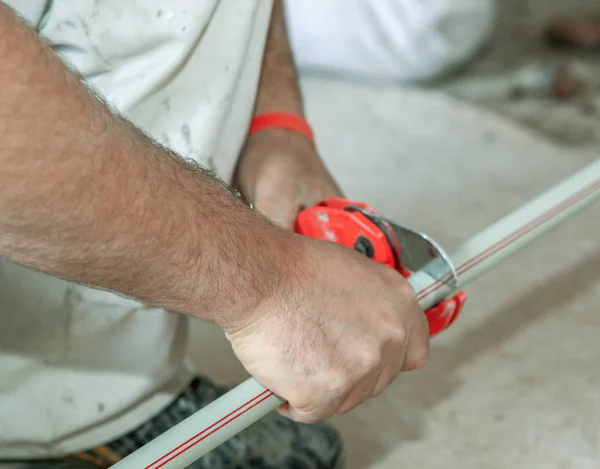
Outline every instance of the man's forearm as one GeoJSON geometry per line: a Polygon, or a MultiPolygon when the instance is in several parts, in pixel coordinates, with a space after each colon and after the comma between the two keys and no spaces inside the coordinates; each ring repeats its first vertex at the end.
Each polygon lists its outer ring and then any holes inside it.
{"type": "Polygon", "coordinates": [[[230,319],[219,317],[232,305],[251,308],[277,281],[279,256],[275,241],[280,232],[251,211],[217,181],[201,169],[192,167],[152,142],[131,125],[115,116],[70,73],[54,53],[0,2],[0,129],[2,138],[0,160],[0,256],[60,277],[123,293],[150,304],[197,315],[222,324],[230,319]]]}
{"type": "Polygon", "coordinates": [[[264,55],[259,88],[257,96],[255,112],[256,115],[268,112],[287,112],[302,116],[304,113],[301,95],[298,84],[298,78],[288,38],[284,12],[284,5],[282,0],[274,0],[270,26],[267,38],[264,55]]]}

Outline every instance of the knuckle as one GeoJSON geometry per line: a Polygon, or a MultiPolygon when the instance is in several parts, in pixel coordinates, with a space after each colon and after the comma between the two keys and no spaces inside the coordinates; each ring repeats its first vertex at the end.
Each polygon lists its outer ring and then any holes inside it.
{"type": "Polygon", "coordinates": [[[289,416],[292,420],[303,423],[312,424],[317,423],[331,416],[345,399],[352,389],[353,376],[342,371],[334,371],[322,376],[319,379],[304,383],[304,386],[299,386],[282,395],[289,405],[289,416]]]}
{"type": "Polygon", "coordinates": [[[298,422],[311,424],[316,423],[327,418],[330,414],[327,408],[332,407],[327,402],[323,402],[317,399],[314,395],[310,396],[306,395],[301,395],[303,396],[288,400],[290,408],[289,413],[292,419],[298,422]]]}
{"type": "Polygon", "coordinates": [[[359,357],[359,366],[364,375],[381,367],[383,359],[381,351],[379,347],[373,346],[365,347],[359,357]]]}
{"type": "Polygon", "coordinates": [[[311,424],[315,424],[321,422],[319,421],[325,420],[328,416],[328,414],[323,412],[313,411],[315,412],[303,412],[298,414],[298,418],[296,420],[301,423],[311,424]]]}
{"type": "Polygon", "coordinates": [[[280,394],[289,404],[293,408],[297,411],[310,412],[316,409],[318,403],[319,389],[318,383],[316,383],[312,380],[306,380],[302,385],[298,385],[286,390],[286,392],[280,394]]]}
{"type": "Polygon", "coordinates": [[[407,337],[407,333],[406,329],[402,324],[397,326],[389,329],[388,333],[390,341],[398,346],[402,346],[406,343],[407,337]]]}
{"type": "Polygon", "coordinates": [[[290,410],[290,417],[295,421],[301,423],[311,424],[315,424],[327,418],[329,415],[328,413],[322,410],[317,409],[311,410],[300,409],[292,407],[290,410]]]}
{"type": "Polygon", "coordinates": [[[420,346],[409,355],[405,363],[405,370],[414,370],[419,369],[423,367],[428,363],[429,357],[429,347],[420,346]]]}
{"type": "Polygon", "coordinates": [[[347,373],[342,372],[338,372],[331,376],[329,383],[329,393],[331,399],[338,399],[342,398],[349,393],[352,386],[352,381],[350,377],[347,373]]]}
{"type": "Polygon", "coordinates": [[[307,411],[313,407],[313,400],[310,395],[303,393],[295,393],[288,396],[286,400],[294,409],[299,410],[307,411]]]}

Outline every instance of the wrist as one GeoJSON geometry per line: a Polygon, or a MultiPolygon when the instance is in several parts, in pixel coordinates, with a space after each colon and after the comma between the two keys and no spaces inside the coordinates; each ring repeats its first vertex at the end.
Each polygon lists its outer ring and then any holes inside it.
{"type": "Polygon", "coordinates": [[[256,115],[251,121],[248,133],[248,138],[265,131],[276,130],[276,129],[288,131],[288,133],[295,133],[303,136],[313,145],[315,144],[314,139],[314,134],[310,125],[301,115],[287,112],[269,112],[256,115]]]}
{"type": "Polygon", "coordinates": [[[301,257],[299,253],[300,243],[295,242],[298,235],[279,228],[260,215],[260,222],[254,226],[244,228],[243,240],[232,266],[225,268],[232,283],[222,282],[218,288],[213,290],[214,300],[211,314],[215,316],[213,321],[229,335],[257,323],[271,312],[276,313],[270,306],[285,286],[290,284],[296,262],[295,260],[301,257]]]}
{"type": "Polygon", "coordinates": [[[321,164],[321,160],[314,144],[303,135],[292,130],[279,128],[269,128],[253,134],[248,138],[244,151],[240,157],[235,176],[235,185],[249,201],[256,202],[256,195],[257,183],[260,178],[269,180],[278,176],[271,171],[277,171],[282,165],[284,160],[315,164],[321,164]]]}

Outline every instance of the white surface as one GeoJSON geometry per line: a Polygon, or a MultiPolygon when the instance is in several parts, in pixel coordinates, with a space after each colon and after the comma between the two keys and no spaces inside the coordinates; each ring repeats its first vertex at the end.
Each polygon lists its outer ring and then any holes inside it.
{"type": "Polygon", "coordinates": [[[344,75],[350,74],[365,79],[392,79],[401,81],[429,79],[454,68],[471,57],[490,36],[495,18],[495,0],[379,0],[375,1],[355,0],[287,0],[286,7],[289,35],[296,62],[301,69],[344,75]]]}
{"type": "MultiPolygon", "coordinates": [[[[596,344],[600,326],[597,303],[600,298],[600,207],[595,205],[469,286],[470,297],[462,318],[434,342],[430,362],[424,370],[401,376],[381,397],[334,421],[345,437],[349,454],[348,469],[416,467],[427,469],[446,467],[474,468],[595,468],[600,464],[598,423],[600,415],[600,347],[596,344]]],[[[428,232],[450,251],[476,232],[595,159],[595,155],[560,149],[485,112],[459,103],[441,94],[361,86],[312,78],[304,81],[308,109],[322,153],[349,196],[370,203],[392,218],[428,232]]],[[[220,382],[236,382],[246,377],[219,331],[196,322],[193,329],[193,360],[220,382]]]]}

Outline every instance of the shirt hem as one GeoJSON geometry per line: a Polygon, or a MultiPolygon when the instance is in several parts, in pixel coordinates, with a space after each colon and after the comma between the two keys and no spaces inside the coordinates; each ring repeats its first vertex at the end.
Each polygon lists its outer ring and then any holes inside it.
{"type": "Polygon", "coordinates": [[[57,442],[49,444],[19,445],[18,449],[12,445],[4,447],[0,446],[0,468],[4,463],[61,458],[94,448],[111,442],[125,435],[143,424],[173,402],[176,397],[184,391],[195,374],[188,370],[184,370],[160,392],[134,407],[123,415],[115,417],[109,421],[57,442]]]}

